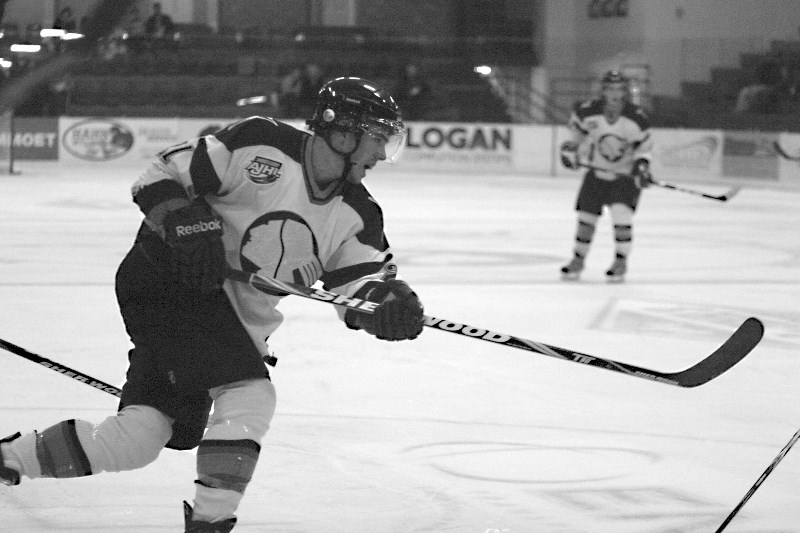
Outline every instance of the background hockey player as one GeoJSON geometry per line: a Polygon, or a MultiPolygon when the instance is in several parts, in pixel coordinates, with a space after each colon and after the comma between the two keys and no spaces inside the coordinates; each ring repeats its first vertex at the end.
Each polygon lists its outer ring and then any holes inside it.
{"type": "Polygon", "coordinates": [[[283,320],[276,307],[281,297],[265,295],[246,284],[223,279],[227,266],[310,286],[319,279],[331,290],[379,303],[373,315],[339,311],[346,325],[389,341],[415,339],[422,330],[423,306],[409,286],[398,278],[384,230],[381,210],[361,182],[368,170],[383,160],[394,160],[404,144],[405,131],[396,102],[376,85],[357,78],[340,78],[323,85],[313,117],[308,123],[313,135],[269,118],[253,117],[237,122],[214,134],[193,139],[163,151],[133,186],[133,198],[145,216],[133,246],[117,270],[116,289],[119,306],[134,349],[129,352],[129,367],[118,413],[97,424],[81,420],[65,420],[39,432],[7,436],[0,445],[0,481],[13,486],[23,478],[63,478],[138,469],[154,461],[164,447],[197,450],[194,508],[184,502],[185,532],[230,532],[236,521],[235,513],[256,466],[261,442],[272,420],[276,399],[266,363],[275,363],[265,342],[283,320]]]}
{"type": "Polygon", "coordinates": [[[650,153],[652,146],[648,119],[642,109],[629,101],[629,80],[618,71],[609,71],[601,78],[602,97],[579,104],[575,107],[568,124],[574,138],[563,143],[560,149],[561,163],[568,168],[579,168],[581,164],[609,170],[589,169],[584,176],[577,198],[576,207],[578,218],[572,260],[560,270],[564,279],[577,279],[584,266],[584,261],[590,248],[597,224],[604,206],[608,206],[613,224],[615,258],[606,273],[610,281],[621,281],[627,269],[627,258],[632,248],[633,218],[642,189],[650,184],[650,153]]]}

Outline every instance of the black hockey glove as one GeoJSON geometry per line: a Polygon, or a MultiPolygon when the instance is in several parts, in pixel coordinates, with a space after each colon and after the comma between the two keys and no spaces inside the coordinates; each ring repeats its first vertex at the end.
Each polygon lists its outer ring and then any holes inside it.
{"type": "Polygon", "coordinates": [[[635,161],[633,165],[631,174],[637,187],[641,189],[649,187],[652,182],[652,177],[649,170],[649,161],[643,158],[640,158],[635,161]]]}
{"type": "Polygon", "coordinates": [[[578,164],[577,157],[578,145],[575,141],[565,141],[560,147],[560,158],[563,166],[569,169],[578,169],[578,164]]]}
{"type": "Polygon", "coordinates": [[[358,291],[355,296],[379,304],[374,313],[370,314],[349,310],[345,313],[345,323],[352,329],[363,329],[368,333],[382,340],[395,341],[415,339],[421,332],[423,327],[423,306],[418,297],[406,282],[399,280],[393,279],[385,282],[372,281],[368,283],[358,291]]]}
{"type": "Polygon", "coordinates": [[[199,202],[193,203],[170,212],[165,217],[163,223],[165,241],[172,249],[172,264],[175,275],[183,283],[205,294],[211,293],[221,288],[224,278],[226,264],[224,247],[221,239],[222,233],[222,221],[206,204],[199,202]]]}

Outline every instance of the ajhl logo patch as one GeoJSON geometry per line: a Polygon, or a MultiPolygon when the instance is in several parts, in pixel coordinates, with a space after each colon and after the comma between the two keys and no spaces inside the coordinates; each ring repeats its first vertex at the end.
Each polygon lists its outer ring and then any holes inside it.
{"type": "Polygon", "coordinates": [[[256,156],[245,168],[248,178],[255,183],[260,184],[271,183],[277,180],[281,174],[282,163],[265,157],[256,156]]]}
{"type": "Polygon", "coordinates": [[[73,124],[62,134],[62,142],[65,149],[74,156],[89,161],[106,161],[120,157],[129,152],[134,143],[134,136],[130,129],[119,123],[110,120],[100,119],[89,119],[73,124]]]}

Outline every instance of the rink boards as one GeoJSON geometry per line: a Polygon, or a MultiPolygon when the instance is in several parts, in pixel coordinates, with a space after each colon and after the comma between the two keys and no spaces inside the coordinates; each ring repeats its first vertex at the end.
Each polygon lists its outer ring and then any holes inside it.
{"type": "MultiPolygon", "coordinates": [[[[50,160],[68,163],[117,166],[123,164],[140,165],[164,148],[195,136],[210,133],[237,119],[88,117],[17,117],[14,123],[14,132],[0,131],[0,148],[13,145],[15,160],[50,160]]],[[[563,125],[530,125],[473,123],[409,122],[406,146],[398,166],[412,170],[455,172],[577,176],[578,172],[565,169],[559,164],[558,147],[570,135],[563,125]]],[[[698,130],[654,128],[653,173],[661,179],[718,183],[743,181],[800,188],[800,160],[800,134],[750,131],[698,130]],[[775,148],[776,142],[791,159],[783,158],[775,148]]],[[[298,127],[303,127],[303,121],[287,121],[298,127]]]]}

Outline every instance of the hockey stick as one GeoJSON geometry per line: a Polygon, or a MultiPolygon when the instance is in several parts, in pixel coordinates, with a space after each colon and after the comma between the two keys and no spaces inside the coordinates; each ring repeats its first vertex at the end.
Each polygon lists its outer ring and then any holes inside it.
{"type": "Polygon", "coordinates": [[[798,155],[794,156],[789,155],[782,147],[778,141],[774,141],[773,146],[778,155],[787,160],[792,161],[800,161],[800,152],[798,155]]]}
{"type": "Polygon", "coordinates": [[[108,393],[119,398],[121,397],[121,390],[118,388],[81,372],[36,354],[30,352],[16,345],[2,339],[0,339],[0,348],[39,364],[44,367],[76,380],[90,386],[108,393]]]}
{"type": "Polygon", "coordinates": [[[766,479],[776,467],[780,461],[784,458],[793,445],[800,439],[800,430],[798,430],[754,484],[739,503],[722,523],[715,533],[719,533],[723,531],[740,510],[753,495],[758,488],[766,479]]]}
{"type": "MultiPolygon", "coordinates": [[[[695,387],[716,378],[744,358],[759,342],[763,335],[763,325],[757,318],[749,318],[713,353],[698,363],[682,371],[671,373],[665,373],[542,343],[430,316],[424,316],[424,326],[468,337],[561,359],[566,361],[584,364],[628,375],[681,387],[695,387]]],[[[249,284],[254,288],[267,294],[282,296],[291,294],[368,313],[373,313],[378,304],[360,299],[336,294],[325,290],[282,281],[237,270],[229,269],[227,273],[228,279],[249,284]]]]}
{"type": "MultiPolygon", "coordinates": [[[[741,190],[741,186],[735,186],[722,195],[713,195],[696,190],[678,186],[659,180],[651,178],[650,183],[657,186],[668,189],[700,196],[710,199],[725,202],[731,199],[741,190]]],[[[584,168],[609,172],[612,172],[620,177],[633,178],[631,174],[622,173],[610,170],[584,163],[578,162],[577,165],[584,168]]]]}

